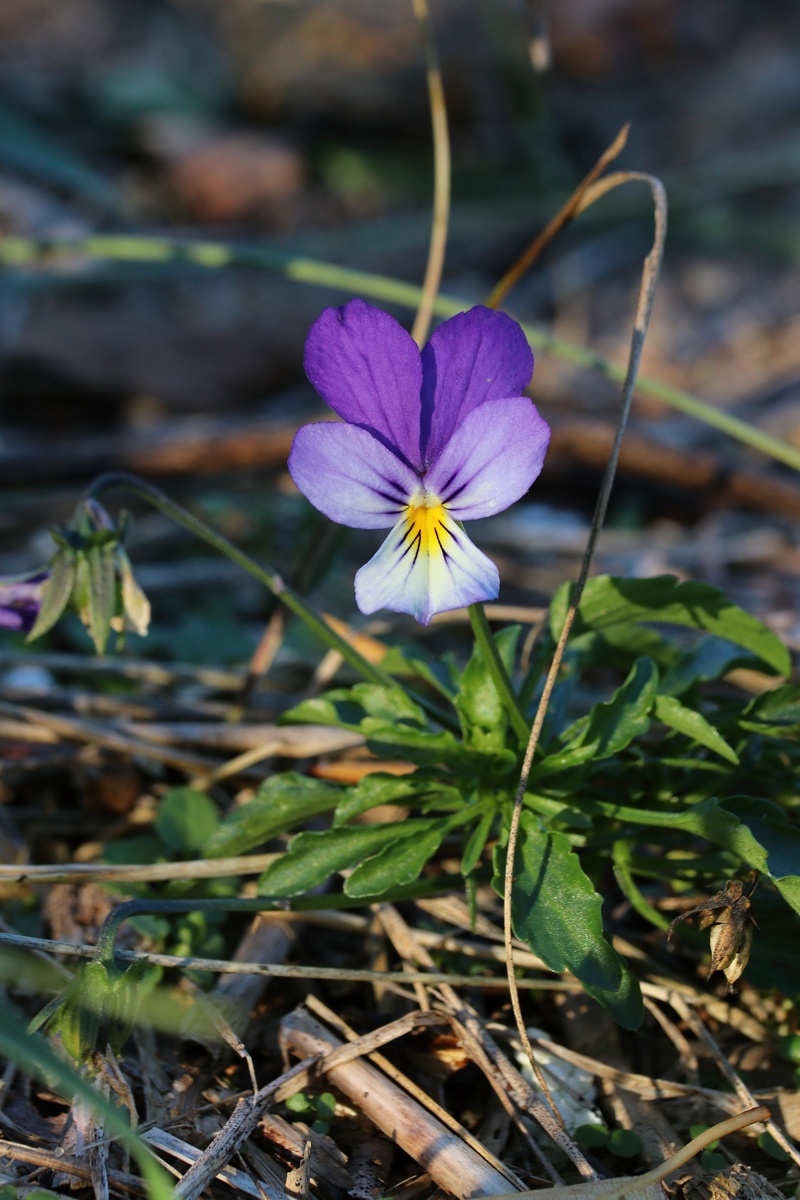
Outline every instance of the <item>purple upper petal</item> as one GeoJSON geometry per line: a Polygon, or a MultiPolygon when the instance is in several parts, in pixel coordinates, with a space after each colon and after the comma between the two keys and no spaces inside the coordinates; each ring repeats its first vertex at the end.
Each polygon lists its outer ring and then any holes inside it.
{"type": "Polygon", "coordinates": [[[483,518],[505,509],[524,494],[540,472],[550,438],[550,429],[529,399],[520,397],[491,401],[473,410],[456,429],[424,479],[426,490],[437,495],[455,520],[467,520],[483,518]]]}
{"type": "Polygon", "coordinates": [[[387,528],[394,525],[400,513],[420,486],[419,476],[364,428],[334,422],[304,425],[295,436],[288,462],[289,471],[297,487],[320,511],[336,522],[355,528],[387,528]]]}
{"type": "Polygon", "coordinates": [[[434,463],[454,432],[470,413],[485,402],[519,396],[530,383],[534,364],[533,354],[519,325],[505,314],[478,306],[445,322],[436,329],[422,353],[423,370],[421,448],[425,466],[434,463]]]}
{"type": "Polygon", "coordinates": [[[419,350],[407,331],[390,315],[356,298],[340,308],[327,308],[311,328],[306,343],[304,365],[308,378],[327,404],[347,422],[367,429],[387,447],[417,469],[421,468],[420,443],[420,396],[422,369],[419,350]]]}

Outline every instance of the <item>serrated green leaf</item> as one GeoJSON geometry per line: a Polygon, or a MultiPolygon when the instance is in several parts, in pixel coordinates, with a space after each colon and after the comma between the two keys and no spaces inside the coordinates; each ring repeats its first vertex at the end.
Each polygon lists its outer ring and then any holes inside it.
{"type": "Polygon", "coordinates": [[[325,831],[300,833],[292,841],[289,849],[261,875],[258,885],[259,894],[280,897],[289,897],[298,895],[326,881],[332,873],[355,866],[369,856],[382,850],[389,844],[411,835],[421,835],[428,829],[429,821],[421,818],[404,821],[362,826],[332,828],[325,831]]]}
{"type": "Polygon", "coordinates": [[[593,758],[607,758],[620,752],[649,729],[650,721],[650,710],[655,699],[658,682],[658,673],[654,660],[643,657],[634,662],[631,672],[610,699],[594,706],[590,713],[562,734],[566,750],[591,748],[593,758]]]}
{"type": "Polygon", "coordinates": [[[282,714],[279,720],[279,724],[317,724],[342,728],[358,732],[364,715],[363,708],[354,699],[349,689],[333,689],[322,696],[303,701],[282,714]]]}
{"type": "Polygon", "coordinates": [[[800,829],[790,823],[782,809],[771,801],[749,796],[735,796],[722,799],[710,798],[695,805],[685,813],[673,816],[663,824],[678,827],[705,838],[735,853],[743,862],[771,879],[788,904],[800,914],[800,829]]]}
{"type": "Polygon", "coordinates": [[[73,548],[63,546],[56,554],[50,565],[47,580],[43,583],[41,603],[35,622],[25,641],[30,642],[48,632],[56,623],[63,613],[71,597],[75,583],[77,558],[73,548]]]}
{"type": "Polygon", "coordinates": [[[213,858],[245,853],[279,834],[287,832],[313,816],[336,807],[344,793],[340,787],[320,780],[314,780],[294,772],[286,772],[272,777],[262,784],[253,798],[228,814],[208,841],[205,850],[206,857],[213,858]]]}
{"type": "MultiPolygon", "coordinates": [[[[601,915],[602,899],[585,873],[566,835],[545,831],[533,813],[523,810],[519,829],[512,896],[512,920],[514,931],[554,971],[570,970],[593,996],[626,1028],[637,1028],[644,1015],[638,986],[626,965],[604,938],[601,915]]],[[[504,894],[505,848],[499,845],[495,855],[495,871],[492,884],[498,895],[504,894]]]]}
{"type": "Polygon", "coordinates": [[[718,637],[710,636],[699,640],[696,646],[680,654],[669,669],[663,675],[660,691],[665,694],[678,696],[700,683],[718,679],[736,668],[757,668],[763,664],[758,656],[745,652],[731,642],[718,637]]]}
{"type": "MultiPolygon", "coordinates": [[[[626,623],[646,621],[673,624],[704,630],[750,651],[780,674],[787,675],[791,672],[791,657],[779,638],[754,617],[737,606],[712,585],[695,581],[679,582],[674,576],[665,575],[649,579],[628,579],[611,576],[600,576],[588,580],[579,606],[572,632],[574,638],[589,630],[599,630],[626,623]]],[[[575,584],[566,584],[556,593],[550,609],[551,633],[556,640],[561,633],[575,584]]]]}
{"type": "Polygon", "coordinates": [[[693,741],[713,751],[735,765],[739,764],[739,758],[733,749],[717,730],[701,713],[682,704],[676,697],[668,695],[659,695],[655,697],[654,712],[657,719],[667,726],[688,737],[693,741]]]}
{"type": "MultiPolygon", "coordinates": [[[[379,757],[397,755],[421,765],[448,762],[465,762],[478,759],[479,755],[473,754],[459,743],[449,731],[432,732],[387,724],[382,719],[367,717],[362,722],[359,728],[365,735],[369,749],[379,757]]],[[[502,758],[500,754],[494,756],[495,770],[502,769],[502,758]]],[[[516,764],[516,758],[511,754],[511,765],[516,764]]]]}
{"type": "Polygon", "coordinates": [[[447,822],[430,819],[423,830],[396,839],[356,867],[344,884],[344,893],[354,898],[379,897],[394,887],[410,883],[417,879],[430,858],[436,853],[447,830],[447,822]]]}
{"type": "Polygon", "coordinates": [[[205,849],[220,825],[219,813],[213,800],[205,792],[186,786],[169,789],[160,802],[154,825],[157,833],[162,842],[174,852],[188,858],[205,849]]]}
{"type": "Polygon", "coordinates": [[[800,687],[790,684],[760,694],[752,699],[743,710],[739,722],[741,727],[749,731],[775,737],[796,737],[800,731],[800,687]]]}
{"type": "Polygon", "coordinates": [[[406,805],[424,811],[432,809],[451,811],[464,806],[465,801],[458,789],[440,782],[428,773],[416,772],[410,775],[400,776],[379,772],[366,776],[354,787],[345,792],[337,806],[333,824],[339,826],[347,823],[355,817],[379,805],[390,804],[406,805]]]}
{"type": "Polygon", "coordinates": [[[405,692],[400,686],[390,688],[382,685],[369,683],[358,683],[350,690],[354,700],[361,706],[368,717],[378,718],[387,722],[409,722],[423,727],[427,725],[427,719],[424,712],[405,692]]]}
{"type": "Polygon", "coordinates": [[[530,774],[530,780],[538,782],[549,776],[579,767],[595,757],[595,746],[590,743],[586,745],[574,745],[567,748],[550,753],[533,767],[530,774]]]}

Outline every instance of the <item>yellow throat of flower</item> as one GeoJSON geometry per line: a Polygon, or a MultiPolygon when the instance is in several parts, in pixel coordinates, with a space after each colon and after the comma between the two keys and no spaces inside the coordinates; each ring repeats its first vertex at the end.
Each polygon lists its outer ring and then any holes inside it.
{"type": "Polygon", "coordinates": [[[404,544],[416,560],[419,555],[446,557],[448,549],[448,544],[452,537],[444,506],[435,498],[431,497],[427,503],[410,503],[405,510],[406,529],[404,544]]]}

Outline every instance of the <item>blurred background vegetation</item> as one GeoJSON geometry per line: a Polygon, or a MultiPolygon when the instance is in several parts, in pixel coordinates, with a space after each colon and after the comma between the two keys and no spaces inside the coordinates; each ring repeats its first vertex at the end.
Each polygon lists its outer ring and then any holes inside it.
{"type": "MultiPolygon", "coordinates": [[[[424,272],[431,208],[431,132],[420,35],[407,0],[5,0],[0,8],[0,231],[51,241],[124,233],[257,244],[419,283],[424,272]]],[[[432,0],[431,14],[442,61],[453,145],[453,211],[444,289],[477,303],[627,121],[633,125],[621,166],[658,173],[668,187],[671,209],[668,253],[643,369],[800,447],[797,213],[800,200],[800,11],[786,0],[755,6],[741,0],[432,0]]],[[[200,270],[171,262],[117,263],[73,257],[5,270],[0,278],[1,487],[0,572],[25,569],[48,556],[42,526],[69,515],[78,485],[109,464],[132,466],[169,487],[283,570],[296,571],[321,530],[282,470],[293,427],[322,410],[301,372],[304,333],[322,307],[347,295],[256,269],[200,270]]],[[[652,398],[640,398],[598,569],[644,574],[664,569],[709,578],[795,637],[798,495],[790,473],[652,398]]],[[[616,406],[617,386],[554,355],[539,354],[532,395],[557,430],[550,462],[530,499],[487,531],[511,601],[541,601],[574,570],[616,406]]],[[[562,235],[508,300],[511,312],[621,363],[626,353],[638,275],[653,229],[648,192],[640,186],[614,192],[562,235]]],[[[239,657],[251,650],[267,602],[221,565],[206,566],[160,518],[147,516],[130,543],[156,601],[155,632],[147,651],[202,657],[209,644],[198,608],[218,625],[214,655],[239,657]],[[180,615],[180,648],[165,616],[180,615]]],[[[348,570],[329,572],[324,601],[346,618],[353,610],[348,570]]],[[[308,576],[314,587],[345,551],[332,532],[327,553],[308,576]]],[[[354,563],[373,547],[368,535],[354,534],[354,563]]]]}

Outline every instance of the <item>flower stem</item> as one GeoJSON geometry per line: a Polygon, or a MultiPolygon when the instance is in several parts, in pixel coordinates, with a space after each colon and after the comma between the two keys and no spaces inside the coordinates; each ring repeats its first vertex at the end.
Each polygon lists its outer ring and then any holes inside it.
{"type": "Polygon", "coordinates": [[[489,626],[483,605],[478,602],[469,606],[470,620],[477,645],[480,647],[496,687],[500,695],[515,733],[523,744],[527,743],[530,731],[529,724],[520,707],[510,679],[500,656],[489,626]]]}
{"type": "Polygon", "coordinates": [[[221,534],[208,526],[153,485],[135,476],[124,473],[107,473],[97,478],[87,491],[86,498],[98,498],[110,490],[123,490],[139,497],[219,552],[229,558],[265,586],[316,635],[331,648],[339,652],[344,660],[368,681],[395,689],[399,686],[391,677],[365,658],[344,638],[337,633],[313,606],[284,582],[279,573],[268,567],[261,566],[221,534]]]}

